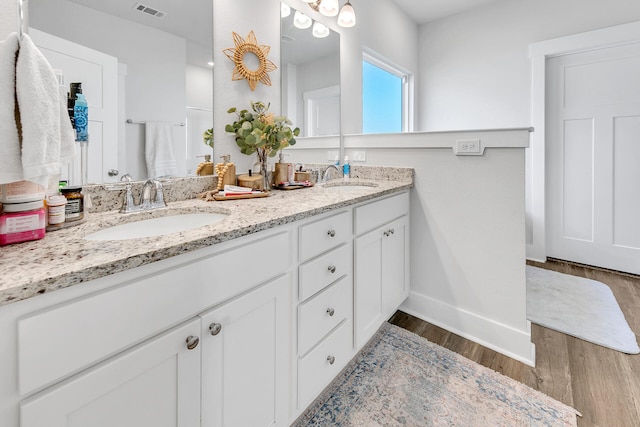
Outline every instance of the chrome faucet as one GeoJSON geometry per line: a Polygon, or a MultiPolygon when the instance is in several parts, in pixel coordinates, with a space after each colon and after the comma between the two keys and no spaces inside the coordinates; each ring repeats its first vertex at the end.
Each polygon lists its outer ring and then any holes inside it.
{"type": "Polygon", "coordinates": [[[331,169],[335,169],[342,177],[343,173],[338,166],[334,164],[331,164],[326,167],[322,173],[321,178],[321,182],[326,182],[329,175],[330,175],[330,171],[331,169]]]}
{"type": "Polygon", "coordinates": [[[131,178],[127,174],[121,178],[121,181],[126,181],[126,190],[124,196],[122,208],[120,210],[121,213],[127,213],[139,211],[150,210],[168,206],[165,203],[162,183],[156,179],[147,179],[144,183],[138,204],[136,204],[133,198],[131,178]],[[152,198],[152,189],[154,193],[152,198]]]}

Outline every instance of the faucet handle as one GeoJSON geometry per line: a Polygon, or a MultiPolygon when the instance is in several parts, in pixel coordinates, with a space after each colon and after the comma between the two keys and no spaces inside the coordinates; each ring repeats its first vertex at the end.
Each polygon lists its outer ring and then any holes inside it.
{"type": "Polygon", "coordinates": [[[167,205],[164,199],[164,192],[162,183],[158,180],[157,179],[153,181],[155,185],[156,194],[155,195],[154,205],[164,207],[168,206],[167,205]]]}

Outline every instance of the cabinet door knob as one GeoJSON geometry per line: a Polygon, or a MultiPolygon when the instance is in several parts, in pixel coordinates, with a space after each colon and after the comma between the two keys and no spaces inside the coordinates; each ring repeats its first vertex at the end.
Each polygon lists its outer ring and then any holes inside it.
{"type": "Polygon", "coordinates": [[[108,175],[111,176],[117,176],[119,173],[119,171],[115,169],[109,169],[108,171],[108,175]]]}
{"type": "Polygon", "coordinates": [[[391,229],[390,230],[390,234],[394,234],[394,232],[395,232],[393,228],[391,229]]]}
{"type": "Polygon", "coordinates": [[[330,356],[327,357],[327,360],[331,366],[332,365],[335,363],[335,357],[330,355],[330,356]]]}
{"type": "Polygon", "coordinates": [[[335,230],[332,229],[328,231],[327,234],[331,237],[335,237],[336,233],[335,230]]]}
{"type": "Polygon", "coordinates": [[[222,326],[221,324],[217,323],[213,323],[209,326],[210,334],[214,336],[219,334],[221,332],[222,326]]]}
{"type": "Polygon", "coordinates": [[[334,273],[335,273],[336,269],[336,267],[334,266],[329,266],[328,269],[329,272],[334,273]]]}
{"type": "Polygon", "coordinates": [[[383,232],[384,236],[388,237],[389,235],[389,231],[385,231],[383,232]]]}
{"type": "Polygon", "coordinates": [[[326,311],[329,315],[330,317],[334,316],[335,312],[336,311],[332,308],[328,308],[326,311]]]}
{"type": "Polygon", "coordinates": [[[188,350],[192,350],[196,348],[198,346],[199,342],[199,337],[195,336],[189,336],[188,338],[187,336],[186,342],[188,350]]]}

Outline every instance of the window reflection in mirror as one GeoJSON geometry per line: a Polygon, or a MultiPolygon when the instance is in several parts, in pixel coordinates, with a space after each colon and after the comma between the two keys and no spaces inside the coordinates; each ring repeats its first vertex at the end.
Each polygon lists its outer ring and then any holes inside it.
{"type": "Polygon", "coordinates": [[[409,91],[409,76],[390,64],[369,54],[364,54],[362,63],[363,67],[363,133],[393,133],[409,131],[409,122],[408,117],[410,116],[408,95],[409,91]]]}
{"type": "Polygon", "coordinates": [[[332,136],[340,134],[340,42],[338,33],[330,29],[328,36],[320,38],[313,36],[313,24],[305,29],[297,28],[294,24],[295,10],[291,9],[289,14],[283,13],[281,25],[281,60],[282,82],[282,113],[292,120],[293,124],[301,129],[301,136],[309,137],[316,136],[332,136]]]}

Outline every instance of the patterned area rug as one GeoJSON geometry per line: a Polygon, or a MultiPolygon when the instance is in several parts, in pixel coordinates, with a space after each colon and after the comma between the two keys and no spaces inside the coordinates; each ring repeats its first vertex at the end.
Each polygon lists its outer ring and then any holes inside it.
{"type": "Polygon", "coordinates": [[[531,427],[544,426],[553,427],[576,426],[576,411],[569,407],[545,395],[396,326],[385,323],[369,343],[298,420],[292,425],[297,426],[410,426],[511,427],[524,426],[531,427]]]}

